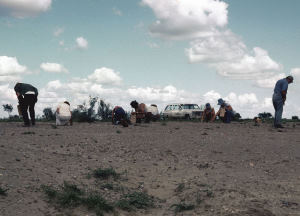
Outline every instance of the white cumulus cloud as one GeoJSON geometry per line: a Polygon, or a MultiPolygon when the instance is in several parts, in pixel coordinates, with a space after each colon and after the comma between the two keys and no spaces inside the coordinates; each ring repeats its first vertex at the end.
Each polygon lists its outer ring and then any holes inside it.
{"type": "Polygon", "coordinates": [[[40,68],[47,72],[54,73],[68,73],[68,71],[63,65],[56,63],[50,63],[46,62],[48,63],[42,63],[40,66],[40,68]]]}
{"type": "Polygon", "coordinates": [[[13,16],[19,18],[24,18],[30,16],[34,16],[42,12],[45,12],[50,9],[52,2],[52,0],[0,0],[0,14],[8,15],[13,16]]]}
{"type": "Polygon", "coordinates": [[[228,22],[228,4],[221,0],[200,0],[202,1],[188,0],[183,1],[177,0],[142,0],[141,4],[151,8],[155,15],[157,21],[150,26],[149,29],[152,36],[171,40],[178,39],[191,40],[189,48],[185,50],[186,55],[191,63],[201,63],[206,64],[215,69],[219,75],[232,79],[247,79],[251,80],[264,79],[268,77],[276,75],[282,69],[281,65],[272,59],[269,55],[267,51],[259,47],[248,49],[242,39],[229,30],[227,26],[228,22]]]}
{"type": "Polygon", "coordinates": [[[300,68],[293,68],[292,70],[291,68],[291,73],[290,73],[294,78],[295,81],[298,82],[300,81],[300,68]]]}
{"type": "Polygon", "coordinates": [[[122,79],[121,78],[119,75],[119,73],[114,71],[113,69],[102,67],[103,68],[96,69],[93,74],[89,75],[88,78],[90,81],[95,82],[99,84],[105,84],[118,85],[120,84],[122,79]]]}
{"type": "Polygon", "coordinates": [[[88,42],[85,38],[81,37],[79,37],[76,39],[77,47],[80,49],[87,49],[88,47],[88,42]]]}
{"type": "Polygon", "coordinates": [[[276,83],[278,80],[283,78],[287,76],[283,73],[281,73],[264,79],[260,79],[256,81],[256,85],[259,87],[266,88],[274,88],[276,83]]]}
{"type": "Polygon", "coordinates": [[[0,82],[10,82],[17,81],[21,79],[21,75],[28,73],[27,68],[27,67],[20,64],[19,63],[16,57],[0,56],[0,82]]]}
{"type": "Polygon", "coordinates": [[[228,22],[228,18],[227,16],[228,12],[227,8],[228,6],[225,2],[216,0],[203,0],[199,1],[191,0],[186,0],[182,1],[178,0],[142,0],[142,5],[150,7],[153,11],[157,19],[157,21],[150,26],[150,32],[153,36],[165,38],[170,39],[182,39],[193,38],[201,36],[213,34],[216,28],[224,27],[228,22]]]}

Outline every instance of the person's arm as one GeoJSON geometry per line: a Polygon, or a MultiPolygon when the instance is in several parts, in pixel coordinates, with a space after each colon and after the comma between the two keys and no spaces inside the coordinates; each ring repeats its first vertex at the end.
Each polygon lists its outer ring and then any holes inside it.
{"type": "Polygon", "coordinates": [[[212,111],[212,117],[210,122],[213,122],[215,120],[216,116],[214,109],[212,111]]]}
{"type": "Polygon", "coordinates": [[[112,123],[114,123],[114,117],[115,107],[112,112],[112,123]]]}
{"type": "Polygon", "coordinates": [[[219,110],[214,116],[212,119],[212,121],[215,121],[217,115],[218,117],[220,114],[220,108],[219,110]]]}
{"type": "Polygon", "coordinates": [[[281,93],[283,101],[283,104],[285,104],[287,91],[282,91],[281,93]]]}
{"type": "Polygon", "coordinates": [[[205,121],[204,120],[205,110],[204,110],[201,117],[201,122],[205,121]]]}

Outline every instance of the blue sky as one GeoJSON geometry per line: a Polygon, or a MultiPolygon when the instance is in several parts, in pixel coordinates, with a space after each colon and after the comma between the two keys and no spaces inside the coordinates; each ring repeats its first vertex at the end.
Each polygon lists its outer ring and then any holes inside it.
{"type": "Polygon", "coordinates": [[[299,18],[300,1],[294,0],[287,1],[273,0],[222,1],[208,0],[168,0],[164,1],[154,0],[72,0],[27,0],[22,3],[17,0],[0,0],[0,94],[0,102],[17,104],[12,88],[16,81],[31,83],[40,89],[40,95],[37,110],[41,113],[42,109],[49,106],[54,108],[59,102],[66,99],[70,101],[74,107],[87,99],[89,95],[101,97],[113,105],[121,105],[128,109],[130,101],[136,99],[141,102],[158,104],[161,110],[166,104],[176,102],[186,102],[202,104],[209,102],[215,105],[218,98],[223,97],[244,117],[252,117],[263,111],[273,112],[271,100],[273,87],[276,80],[292,73],[295,77],[295,83],[289,87],[288,102],[285,108],[284,116],[300,115],[297,81],[300,77],[299,50],[300,29],[299,18]]]}

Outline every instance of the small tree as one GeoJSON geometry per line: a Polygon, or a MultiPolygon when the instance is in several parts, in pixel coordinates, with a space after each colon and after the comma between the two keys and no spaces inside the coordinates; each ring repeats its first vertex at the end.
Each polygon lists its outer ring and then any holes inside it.
{"type": "Polygon", "coordinates": [[[100,100],[98,104],[98,109],[97,114],[100,118],[102,120],[106,120],[110,119],[112,114],[112,110],[110,104],[107,104],[103,101],[105,100],[100,100]]]}
{"type": "Polygon", "coordinates": [[[1,105],[3,106],[3,110],[8,113],[8,116],[10,116],[10,114],[13,110],[13,106],[10,104],[3,104],[5,105],[1,105]]]}
{"type": "Polygon", "coordinates": [[[95,111],[94,109],[96,104],[98,100],[98,98],[96,97],[90,97],[89,100],[89,107],[87,107],[86,103],[81,104],[83,105],[79,105],[78,104],[77,109],[73,110],[72,114],[72,118],[74,121],[83,122],[94,122],[95,120],[95,111]]]}
{"type": "Polygon", "coordinates": [[[292,120],[294,120],[298,121],[299,119],[299,117],[297,116],[292,116],[292,120]]]}
{"type": "Polygon", "coordinates": [[[43,110],[44,118],[48,120],[48,121],[52,120],[56,120],[54,119],[56,118],[54,113],[50,107],[46,108],[43,110]]]}
{"type": "Polygon", "coordinates": [[[264,113],[259,113],[258,116],[259,117],[262,119],[268,119],[272,118],[272,114],[271,113],[263,112],[264,113]]]}
{"type": "Polygon", "coordinates": [[[234,118],[235,121],[237,121],[241,119],[242,118],[240,114],[239,113],[235,113],[234,118]]]}

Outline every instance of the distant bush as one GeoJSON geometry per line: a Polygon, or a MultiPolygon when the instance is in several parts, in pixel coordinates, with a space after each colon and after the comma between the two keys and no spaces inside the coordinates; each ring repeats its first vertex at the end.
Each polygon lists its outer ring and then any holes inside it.
{"type": "Polygon", "coordinates": [[[10,104],[3,104],[5,105],[1,105],[3,106],[3,110],[8,113],[8,116],[10,116],[10,114],[13,110],[13,106],[10,104]]]}
{"type": "Polygon", "coordinates": [[[292,116],[292,120],[299,120],[299,117],[297,116],[292,116]]]}
{"type": "Polygon", "coordinates": [[[263,119],[268,119],[272,118],[272,114],[271,113],[263,112],[264,113],[259,113],[258,116],[259,117],[263,119]]]}
{"type": "Polygon", "coordinates": [[[98,104],[98,109],[97,114],[100,119],[101,120],[105,120],[103,121],[111,119],[112,115],[112,109],[110,105],[111,104],[107,104],[103,101],[105,100],[100,100],[98,104]]]}
{"type": "Polygon", "coordinates": [[[72,115],[72,117],[73,121],[82,122],[90,122],[90,123],[95,121],[96,120],[96,116],[95,111],[94,109],[96,104],[98,100],[98,98],[96,97],[91,97],[89,98],[89,102],[88,106],[85,102],[83,105],[79,105],[78,104],[77,109],[73,110],[72,115]]]}
{"type": "Polygon", "coordinates": [[[56,119],[55,112],[53,112],[53,110],[49,107],[45,108],[43,110],[43,118],[49,121],[54,120],[56,119]]]}

